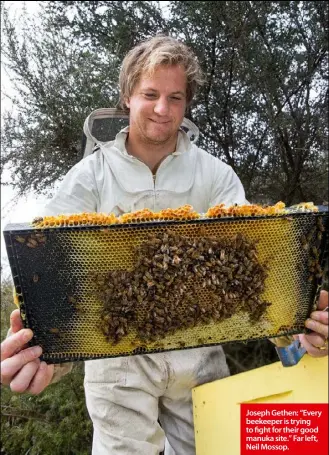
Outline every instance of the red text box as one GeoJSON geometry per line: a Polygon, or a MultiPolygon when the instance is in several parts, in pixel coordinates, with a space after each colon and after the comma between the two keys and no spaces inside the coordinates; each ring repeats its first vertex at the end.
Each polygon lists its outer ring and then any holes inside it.
{"type": "Polygon", "coordinates": [[[241,455],[268,455],[270,451],[273,454],[300,455],[328,455],[328,404],[241,404],[241,455]]]}

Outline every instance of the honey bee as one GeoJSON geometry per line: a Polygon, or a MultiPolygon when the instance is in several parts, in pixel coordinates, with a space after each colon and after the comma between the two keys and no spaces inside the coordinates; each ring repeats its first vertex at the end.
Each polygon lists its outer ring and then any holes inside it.
{"type": "Polygon", "coordinates": [[[312,247],[312,252],[316,258],[319,258],[319,252],[316,247],[312,247]]]}
{"type": "Polygon", "coordinates": [[[37,240],[35,240],[35,239],[31,237],[27,239],[27,246],[29,246],[33,248],[35,248],[38,244],[37,240]]]}
{"type": "Polygon", "coordinates": [[[35,237],[39,243],[44,243],[46,242],[46,238],[45,234],[41,233],[37,233],[36,232],[35,237]]]}
{"type": "Polygon", "coordinates": [[[85,308],[83,308],[79,303],[78,305],[78,300],[74,297],[69,295],[67,299],[72,308],[78,313],[84,313],[86,312],[85,308]]]}
{"type": "Polygon", "coordinates": [[[325,230],[325,228],[323,224],[322,219],[320,216],[317,220],[317,226],[320,231],[320,232],[324,232],[325,230]]]}
{"type": "Polygon", "coordinates": [[[127,292],[127,295],[129,298],[132,297],[133,293],[132,287],[130,285],[127,292]]]}
{"type": "Polygon", "coordinates": [[[176,254],[173,258],[173,261],[172,261],[174,265],[178,265],[181,261],[181,260],[176,254]]]}
{"type": "Polygon", "coordinates": [[[153,346],[157,349],[164,349],[165,348],[164,343],[157,343],[153,346]]]}
{"type": "Polygon", "coordinates": [[[32,220],[32,224],[35,224],[40,223],[44,220],[43,219],[42,217],[36,217],[32,220]]]}
{"type": "Polygon", "coordinates": [[[137,339],[133,339],[130,344],[132,347],[136,347],[137,345],[137,347],[141,345],[141,341],[137,339]]]}
{"type": "Polygon", "coordinates": [[[320,273],[322,273],[322,269],[319,263],[316,263],[316,270],[320,273]]]}
{"type": "Polygon", "coordinates": [[[302,247],[304,250],[308,250],[309,248],[309,244],[305,235],[302,235],[301,239],[302,247]]]}
{"type": "Polygon", "coordinates": [[[15,236],[15,240],[19,242],[20,243],[25,243],[26,239],[26,238],[19,236],[15,236]]]}

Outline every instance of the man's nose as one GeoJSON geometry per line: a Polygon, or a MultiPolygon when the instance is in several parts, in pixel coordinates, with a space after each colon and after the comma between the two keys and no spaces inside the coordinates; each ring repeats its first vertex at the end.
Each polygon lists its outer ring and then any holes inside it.
{"type": "Polygon", "coordinates": [[[169,103],[166,97],[161,97],[159,98],[158,98],[155,105],[154,110],[155,113],[162,116],[167,115],[168,115],[169,111],[169,103]]]}

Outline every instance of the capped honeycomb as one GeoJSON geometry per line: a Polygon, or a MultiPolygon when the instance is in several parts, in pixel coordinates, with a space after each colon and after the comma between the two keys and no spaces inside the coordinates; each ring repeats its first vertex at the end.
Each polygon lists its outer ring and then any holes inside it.
{"type": "Polygon", "coordinates": [[[113,215],[85,214],[35,219],[32,224],[8,225],[4,231],[8,255],[24,324],[35,332],[32,344],[42,345],[44,361],[51,363],[138,354],[219,344],[235,341],[245,341],[304,332],[304,322],[312,310],[322,277],[321,263],[324,253],[328,212],[316,210],[310,206],[300,206],[288,211],[282,204],[264,210],[256,206],[226,208],[220,204],[203,215],[196,214],[190,206],[155,214],[146,210],[118,218],[113,215]]]}

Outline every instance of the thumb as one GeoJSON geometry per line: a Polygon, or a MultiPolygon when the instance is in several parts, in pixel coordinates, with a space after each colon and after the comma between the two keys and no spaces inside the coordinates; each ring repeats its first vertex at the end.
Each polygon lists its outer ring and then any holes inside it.
{"type": "Polygon", "coordinates": [[[10,316],[10,328],[12,333],[16,333],[20,330],[24,328],[22,319],[21,318],[19,309],[17,309],[13,311],[10,316]]]}

